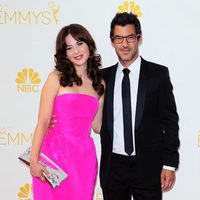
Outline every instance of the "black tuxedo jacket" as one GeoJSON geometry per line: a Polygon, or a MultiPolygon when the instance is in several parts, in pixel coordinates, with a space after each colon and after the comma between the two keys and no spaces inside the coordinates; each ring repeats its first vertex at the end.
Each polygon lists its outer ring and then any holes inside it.
{"type": "MultiPolygon", "coordinates": [[[[137,172],[139,176],[146,184],[151,183],[157,179],[160,181],[160,173],[163,165],[170,166],[177,168],[178,166],[179,158],[178,149],[179,145],[178,130],[179,130],[178,123],[178,119],[172,85],[170,81],[168,70],[166,67],[146,61],[142,57],[138,88],[135,123],[134,132],[135,136],[136,160],[137,172]]],[[[105,187],[107,182],[107,178],[109,174],[112,154],[113,142],[113,104],[115,77],[117,66],[117,64],[108,68],[102,69],[103,76],[106,83],[105,100],[104,99],[103,120],[100,134],[101,138],[101,152],[100,175],[100,179],[101,187],[105,187]]]]}

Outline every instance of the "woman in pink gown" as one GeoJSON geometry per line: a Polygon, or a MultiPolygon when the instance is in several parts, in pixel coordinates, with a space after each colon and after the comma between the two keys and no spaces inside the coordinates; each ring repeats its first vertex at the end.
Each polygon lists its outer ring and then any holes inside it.
{"type": "Polygon", "coordinates": [[[30,160],[30,171],[33,177],[33,188],[34,200],[88,200],[92,200],[95,186],[97,171],[97,163],[95,147],[93,140],[90,136],[92,127],[95,132],[99,132],[101,125],[104,89],[105,83],[103,82],[99,68],[101,64],[100,56],[96,54],[96,48],[95,43],[88,31],[82,26],[78,24],[72,24],[61,29],[57,37],[55,59],[56,63],[55,70],[51,72],[46,82],[42,91],[38,121],[35,131],[33,141],[30,160]],[[45,179],[43,173],[48,174],[47,170],[39,162],[39,154],[41,151],[45,154],[63,170],[68,174],[68,178],[61,183],[57,188],[53,189],[45,179]],[[55,122],[55,127],[48,130],[49,123],[53,115],[55,122]]]}

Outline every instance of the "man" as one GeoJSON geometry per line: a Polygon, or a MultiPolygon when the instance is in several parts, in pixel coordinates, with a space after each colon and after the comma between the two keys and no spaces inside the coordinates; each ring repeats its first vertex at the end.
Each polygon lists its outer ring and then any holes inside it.
{"type": "Polygon", "coordinates": [[[111,22],[110,38],[119,60],[117,64],[102,70],[106,85],[106,90],[104,104],[102,128],[101,129],[101,145],[102,149],[100,169],[100,181],[103,192],[104,200],[130,200],[132,196],[136,200],[162,200],[162,191],[167,191],[173,186],[175,178],[175,171],[178,167],[179,155],[177,150],[179,146],[178,129],[178,116],[171,84],[167,67],[143,60],[139,55],[139,46],[142,41],[142,33],[140,23],[137,17],[130,13],[118,13],[111,22]]]}

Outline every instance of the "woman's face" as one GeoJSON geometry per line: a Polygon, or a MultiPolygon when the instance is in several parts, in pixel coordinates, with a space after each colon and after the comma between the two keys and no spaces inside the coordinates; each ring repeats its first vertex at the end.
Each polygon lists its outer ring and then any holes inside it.
{"type": "Polygon", "coordinates": [[[89,57],[90,54],[88,45],[84,42],[82,41],[78,41],[74,39],[71,35],[70,33],[69,35],[67,35],[65,39],[66,47],[66,55],[69,60],[73,63],[75,67],[86,66],[87,66],[87,61],[89,57]]]}

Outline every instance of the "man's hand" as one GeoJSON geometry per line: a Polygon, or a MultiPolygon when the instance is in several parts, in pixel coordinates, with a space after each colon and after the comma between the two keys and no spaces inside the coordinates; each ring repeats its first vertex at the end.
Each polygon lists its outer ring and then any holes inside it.
{"type": "Polygon", "coordinates": [[[50,131],[50,129],[54,128],[57,122],[56,117],[56,115],[52,115],[48,128],[48,131],[50,131]]]}
{"type": "Polygon", "coordinates": [[[161,184],[162,192],[168,191],[169,190],[173,187],[175,180],[175,171],[164,169],[163,169],[161,173],[161,184]]]}

